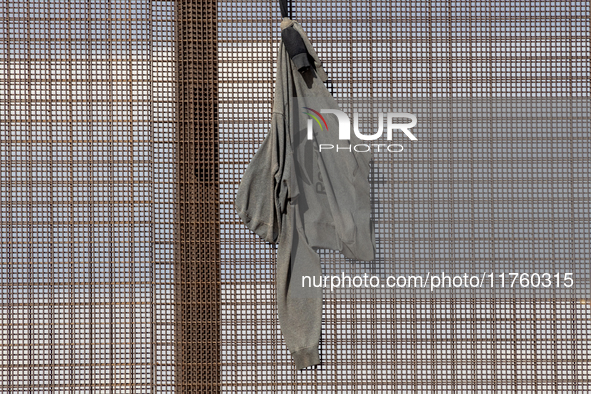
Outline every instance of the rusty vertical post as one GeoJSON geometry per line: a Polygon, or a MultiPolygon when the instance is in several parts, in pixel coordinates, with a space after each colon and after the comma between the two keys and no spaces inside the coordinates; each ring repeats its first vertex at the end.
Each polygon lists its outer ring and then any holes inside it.
{"type": "Polygon", "coordinates": [[[217,393],[220,388],[219,354],[220,316],[220,298],[221,294],[219,258],[220,236],[219,227],[218,164],[218,120],[216,0],[179,0],[176,6],[177,50],[177,185],[175,231],[175,326],[176,390],[180,393],[217,393]]]}

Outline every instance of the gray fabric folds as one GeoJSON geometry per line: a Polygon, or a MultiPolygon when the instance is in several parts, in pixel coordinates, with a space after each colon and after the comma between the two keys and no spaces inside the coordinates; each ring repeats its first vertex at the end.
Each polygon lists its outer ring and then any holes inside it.
{"type": "Polygon", "coordinates": [[[322,314],[322,288],[302,286],[303,277],[319,277],[322,273],[320,259],[315,249],[324,248],[341,251],[346,257],[369,261],[374,259],[374,240],[370,217],[369,182],[369,163],[372,157],[370,152],[356,152],[350,145],[360,142],[354,135],[348,140],[339,140],[339,123],[336,116],[327,113],[323,118],[323,125],[315,131],[312,139],[308,138],[309,114],[305,109],[314,107],[320,110],[340,110],[323,83],[326,78],[321,62],[298,22],[284,18],[282,28],[292,27],[300,33],[314,64],[301,74],[290,58],[282,41],[278,56],[277,75],[271,129],[243,175],[235,201],[236,210],[243,221],[250,229],[266,241],[278,244],[277,257],[277,304],[281,330],[298,369],[320,364],[318,346],[321,332],[322,314]],[[344,149],[321,152],[320,144],[340,145],[344,149]]]}

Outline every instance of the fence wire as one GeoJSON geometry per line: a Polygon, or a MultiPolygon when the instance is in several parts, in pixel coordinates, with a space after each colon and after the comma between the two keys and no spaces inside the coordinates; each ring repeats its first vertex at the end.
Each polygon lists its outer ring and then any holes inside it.
{"type": "MultiPolygon", "coordinates": [[[[275,304],[275,249],[250,233],[237,217],[232,204],[241,176],[270,125],[280,18],[278,1],[65,1],[2,0],[0,12],[0,391],[14,393],[61,392],[352,392],[589,393],[591,306],[580,299],[497,298],[351,297],[325,298],[320,368],[296,372],[281,335],[275,304]]],[[[525,2],[443,1],[292,1],[292,18],[302,24],[329,73],[329,87],[336,98],[350,97],[501,99],[590,97],[590,6],[588,1],[525,2]]],[[[401,164],[377,155],[378,164],[390,164],[394,174],[373,197],[381,206],[375,215],[382,266],[396,272],[410,272],[447,261],[467,261],[465,267],[475,268],[474,255],[459,253],[483,245],[484,257],[509,270],[521,250],[541,251],[544,265],[564,261],[587,270],[590,256],[588,129],[575,129],[568,139],[555,140],[549,129],[532,136],[538,150],[558,143],[565,160],[551,152],[527,162],[539,166],[535,176],[515,171],[529,150],[509,149],[506,157],[493,158],[485,148],[503,142],[503,134],[469,120],[459,134],[425,134],[423,146],[460,151],[461,160],[427,147],[401,164]],[[480,168],[490,171],[477,186],[474,180],[480,168]],[[519,216],[542,206],[542,216],[519,216]],[[539,232],[522,231],[526,225],[539,225],[539,232]],[[483,203],[489,204],[486,216],[478,216],[483,203]],[[453,209],[438,212],[447,203],[453,209]]],[[[336,252],[320,251],[327,273],[371,269],[362,265],[354,268],[336,252]]],[[[532,122],[524,113],[518,124],[532,122]]]]}
{"type": "Polygon", "coordinates": [[[172,391],[174,382],[174,327],[173,288],[174,156],[176,84],[175,71],[175,2],[168,1],[51,1],[1,1],[0,6],[0,244],[0,353],[0,392],[21,393],[62,392],[136,392],[172,391]]]}

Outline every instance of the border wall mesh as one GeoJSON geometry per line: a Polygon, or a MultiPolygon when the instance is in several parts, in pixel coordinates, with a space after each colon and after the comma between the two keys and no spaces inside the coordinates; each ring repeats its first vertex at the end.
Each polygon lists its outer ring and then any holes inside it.
{"type": "MultiPolygon", "coordinates": [[[[322,367],[296,373],[278,326],[274,294],[275,250],[251,234],[236,217],[232,204],[241,175],[269,129],[280,18],[276,1],[65,1],[2,0],[0,12],[0,391],[14,393],[61,392],[442,392],[589,393],[591,308],[579,299],[475,298],[326,298],[321,343],[322,367]]],[[[368,96],[483,99],[590,97],[590,6],[588,1],[526,2],[484,1],[303,1],[292,3],[292,17],[302,24],[329,72],[329,87],[336,98],[368,96]]],[[[498,131],[468,122],[460,133],[443,138],[435,133],[422,137],[425,145],[449,151],[461,149],[462,161],[427,150],[392,168],[402,174],[392,181],[375,222],[398,236],[378,241],[393,253],[382,258],[395,270],[409,270],[435,263],[439,252],[453,260],[465,258],[458,251],[482,241],[494,261],[510,261],[524,251],[543,251],[544,262],[563,261],[582,266],[590,257],[588,130],[574,129],[569,138],[557,141],[548,129],[529,136],[533,145],[507,148],[507,156],[494,160],[482,148],[501,141],[498,131]],[[490,211],[479,217],[482,199],[474,197],[476,168],[489,169],[484,181],[490,211]],[[527,165],[518,173],[519,161],[534,148],[548,155],[528,162],[549,176],[535,175],[527,165]],[[523,236],[523,223],[539,225],[540,231],[523,236]],[[558,159],[548,146],[559,149],[568,159],[558,159]],[[437,210],[446,202],[455,208],[443,214],[437,210]],[[526,215],[543,206],[544,216],[526,215]],[[483,227],[489,232],[483,240],[477,236],[483,227]],[[426,201],[416,201],[424,192],[431,197],[426,201]],[[427,243],[433,255],[423,253],[427,243]]],[[[352,269],[337,252],[321,251],[322,261],[337,268],[352,269]]]]}

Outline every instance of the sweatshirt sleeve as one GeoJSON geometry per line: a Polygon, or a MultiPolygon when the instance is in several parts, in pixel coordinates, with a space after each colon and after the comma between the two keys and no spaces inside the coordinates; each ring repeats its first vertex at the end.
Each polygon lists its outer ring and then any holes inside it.
{"type": "Polygon", "coordinates": [[[286,186],[288,182],[285,178],[285,140],[282,133],[283,123],[283,116],[279,113],[273,113],[272,117],[271,128],[246,170],[241,180],[234,204],[238,214],[247,227],[269,243],[277,243],[281,224],[281,216],[287,196],[286,186]]]}
{"type": "Polygon", "coordinates": [[[294,197],[295,190],[290,190],[291,165],[292,155],[290,141],[287,133],[289,120],[286,116],[286,110],[291,92],[291,85],[289,76],[291,72],[290,61],[281,42],[278,55],[278,66],[270,130],[245,171],[240,183],[234,204],[238,214],[247,227],[266,241],[272,243],[278,242],[282,224],[282,218],[287,209],[288,200],[294,197]]]}

